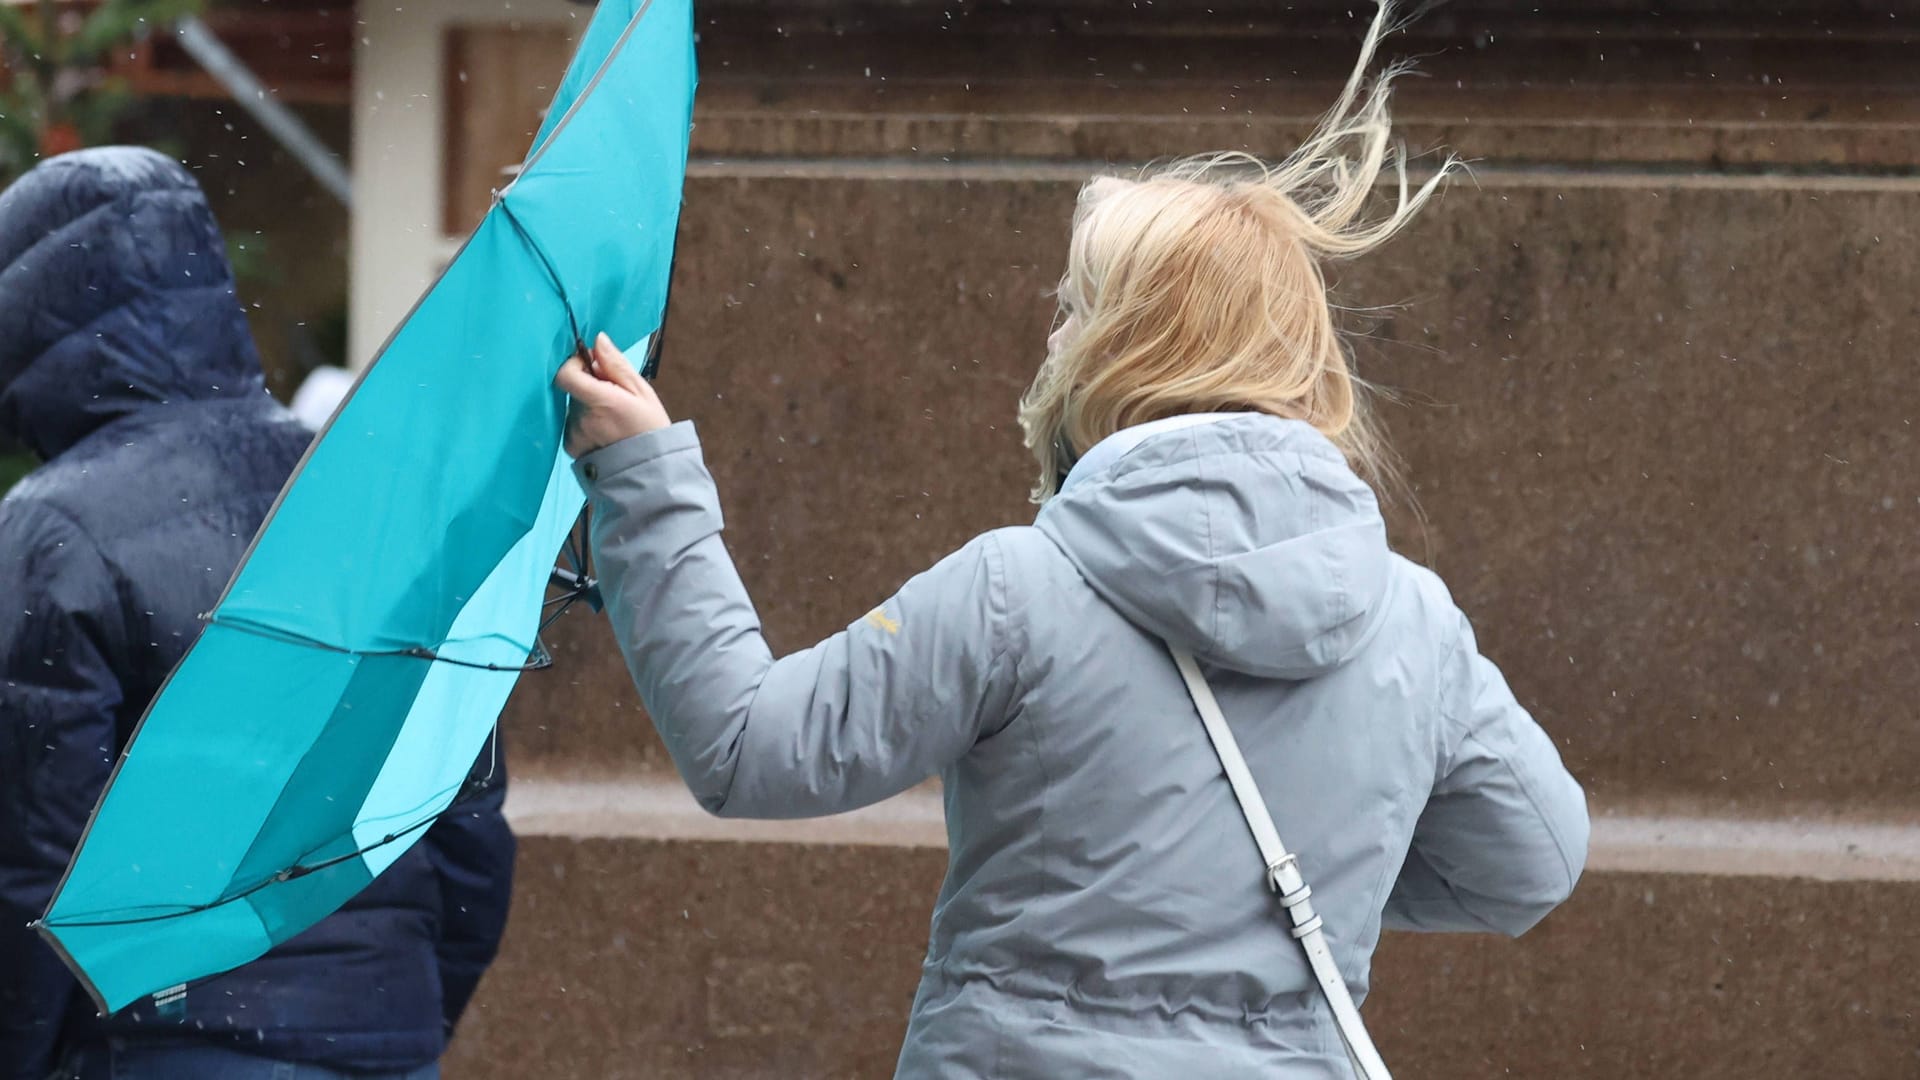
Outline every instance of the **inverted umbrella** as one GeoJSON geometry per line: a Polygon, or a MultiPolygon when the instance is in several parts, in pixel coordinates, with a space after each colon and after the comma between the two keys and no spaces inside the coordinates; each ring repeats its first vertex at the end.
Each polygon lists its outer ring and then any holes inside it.
{"type": "Polygon", "coordinates": [[[248,962],[332,912],[389,865],[456,799],[521,671],[539,664],[538,638],[551,578],[586,590],[585,572],[555,572],[554,559],[585,502],[561,446],[566,401],[550,385],[560,360],[602,329],[620,342],[659,341],[686,159],[695,78],[690,0],[603,0],[585,33],[524,164],[449,266],[390,339],[291,479],[197,641],[136,728],[40,927],[103,1010],[248,962]]]}

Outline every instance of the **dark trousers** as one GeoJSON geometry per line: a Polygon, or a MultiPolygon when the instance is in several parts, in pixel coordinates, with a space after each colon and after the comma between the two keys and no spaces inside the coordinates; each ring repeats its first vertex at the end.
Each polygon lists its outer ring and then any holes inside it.
{"type": "Polygon", "coordinates": [[[79,1051],[62,1072],[56,1073],[57,1080],[439,1080],[437,1063],[407,1072],[360,1073],[265,1058],[218,1046],[164,1045],[146,1046],[114,1039],[110,1044],[79,1051]]]}

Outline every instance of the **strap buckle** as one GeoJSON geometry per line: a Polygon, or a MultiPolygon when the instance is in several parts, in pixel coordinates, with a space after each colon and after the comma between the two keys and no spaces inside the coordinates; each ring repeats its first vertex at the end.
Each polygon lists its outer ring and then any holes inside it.
{"type": "Polygon", "coordinates": [[[1296,854],[1289,852],[1267,866],[1267,882],[1271,890],[1282,897],[1283,906],[1292,906],[1286,899],[1287,895],[1283,889],[1281,878],[1283,872],[1291,866],[1298,873],[1298,859],[1296,854]]]}
{"type": "Polygon", "coordinates": [[[1293,925],[1289,931],[1298,940],[1322,928],[1322,919],[1314,912],[1309,901],[1313,891],[1299,873],[1297,856],[1290,852],[1268,866],[1268,885],[1277,894],[1279,904],[1286,910],[1293,925]],[[1292,891],[1286,891],[1281,878],[1288,869],[1292,870],[1300,885],[1292,891]]]}

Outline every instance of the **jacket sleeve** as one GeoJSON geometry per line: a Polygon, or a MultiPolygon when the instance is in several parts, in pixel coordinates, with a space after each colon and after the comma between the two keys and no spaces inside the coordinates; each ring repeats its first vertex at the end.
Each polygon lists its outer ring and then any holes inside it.
{"type": "Polygon", "coordinates": [[[682,777],[705,809],[724,817],[789,818],[829,814],[871,804],[906,789],[952,763],[1003,723],[1013,685],[1002,562],[996,538],[988,533],[906,584],[897,595],[814,647],[775,660],[720,534],[723,517],[692,426],[683,423],[587,455],[577,466],[592,498],[594,547],[610,618],[640,695],[682,777]]]}
{"type": "Polygon", "coordinates": [[[1585,794],[1564,766],[1550,738],[1516,701],[1499,669],[1479,654],[1471,630],[1461,619],[1461,642],[1442,670],[1440,698],[1445,745],[1437,784],[1417,823],[1408,857],[1386,907],[1382,923],[1389,928],[1425,931],[1489,931],[1518,937],[1570,896],[1585,863],[1590,829],[1585,794]]]}
{"type": "Polygon", "coordinates": [[[471,771],[463,800],[443,814],[422,840],[436,871],[440,887],[441,909],[440,934],[436,949],[442,993],[444,1031],[450,1037],[488,967],[497,954],[509,913],[517,842],[503,814],[507,779],[504,750],[496,754],[499,736],[496,732],[494,745],[482,753],[471,771]]]}
{"type": "Polygon", "coordinates": [[[41,1080],[53,1067],[63,1017],[79,992],[77,982],[27,924],[43,915],[109,775],[116,753],[116,715],[123,696],[112,661],[121,621],[111,576],[91,543],[71,522],[54,512],[17,500],[0,504],[0,682],[0,836],[0,980],[0,1076],[10,1080],[41,1080]]]}

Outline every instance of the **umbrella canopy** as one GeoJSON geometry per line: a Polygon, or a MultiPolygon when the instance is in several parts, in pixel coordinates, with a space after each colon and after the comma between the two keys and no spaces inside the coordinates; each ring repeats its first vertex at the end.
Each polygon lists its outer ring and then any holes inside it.
{"type": "Polygon", "coordinates": [[[326,916],[388,866],[454,800],[535,646],[554,558],[584,504],[561,444],[566,401],[550,384],[559,364],[593,331],[626,343],[652,339],[662,320],[685,167],[695,78],[690,0],[602,0],[519,174],[381,352],[289,482],[198,640],[155,701],[128,746],[40,928],[104,1010],[247,962],[326,916]]]}

